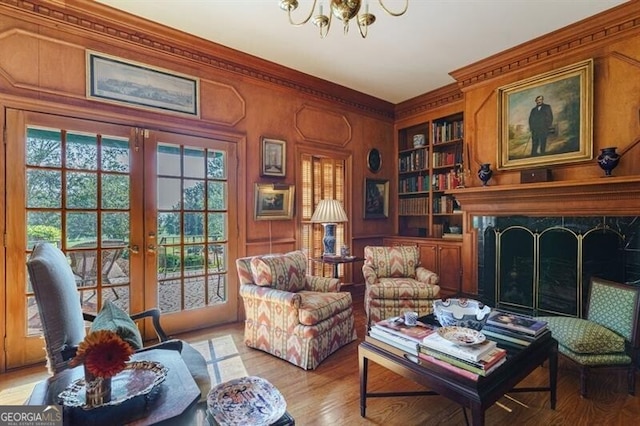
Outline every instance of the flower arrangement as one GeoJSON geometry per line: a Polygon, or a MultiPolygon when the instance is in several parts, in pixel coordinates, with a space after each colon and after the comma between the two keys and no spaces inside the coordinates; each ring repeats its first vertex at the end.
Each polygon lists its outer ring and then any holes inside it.
{"type": "Polygon", "coordinates": [[[80,344],[75,357],[70,361],[70,365],[73,366],[84,364],[85,371],[89,373],[94,377],[99,377],[105,379],[111,378],[125,369],[126,363],[134,352],[133,348],[119,336],[115,332],[108,330],[97,330],[88,334],[80,344]]]}

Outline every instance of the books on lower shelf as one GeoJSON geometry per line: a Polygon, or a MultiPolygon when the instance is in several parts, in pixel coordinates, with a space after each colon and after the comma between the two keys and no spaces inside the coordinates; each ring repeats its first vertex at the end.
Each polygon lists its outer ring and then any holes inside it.
{"type": "Polygon", "coordinates": [[[535,336],[543,332],[547,329],[547,322],[532,317],[499,310],[494,310],[489,316],[486,323],[491,326],[498,327],[535,336]]]}
{"type": "Polygon", "coordinates": [[[432,333],[421,341],[420,346],[430,349],[458,358],[468,361],[477,362],[484,356],[497,346],[496,342],[488,339],[479,344],[471,346],[463,346],[457,345],[440,336],[438,333],[432,333]]]}

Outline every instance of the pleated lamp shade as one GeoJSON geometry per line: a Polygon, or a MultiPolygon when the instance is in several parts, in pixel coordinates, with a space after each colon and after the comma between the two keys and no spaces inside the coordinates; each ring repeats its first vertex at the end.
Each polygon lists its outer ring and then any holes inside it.
{"type": "Polygon", "coordinates": [[[338,223],[347,222],[348,219],[340,201],[332,199],[323,199],[318,204],[311,218],[311,222],[316,223],[338,223]]]}

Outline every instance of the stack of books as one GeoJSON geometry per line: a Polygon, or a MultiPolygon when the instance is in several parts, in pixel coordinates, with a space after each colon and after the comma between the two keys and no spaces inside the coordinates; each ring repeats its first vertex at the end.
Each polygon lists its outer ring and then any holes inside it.
{"type": "Polygon", "coordinates": [[[424,338],[434,333],[436,329],[435,326],[419,323],[415,326],[406,326],[400,317],[393,317],[373,324],[369,331],[369,336],[375,339],[402,350],[407,353],[418,357],[419,352],[418,347],[424,338]]]}
{"type": "Polygon", "coordinates": [[[528,346],[537,340],[549,337],[551,333],[547,326],[547,322],[539,320],[530,316],[522,315],[504,311],[495,310],[490,315],[482,331],[488,338],[495,339],[521,346],[528,346]]]}
{"type": "Polygon", "coordinates": [[[498,348],[496,342],[488,339],[479,344],[470,346],[463,346],[457,345],[442,337],[438,333],[433,333],[422,340],[419,346],[419,357],[435,363],[444,367],[476,380],[478,376],[486,376],[492,372],[506,361],[507,350],[498,348]]]}

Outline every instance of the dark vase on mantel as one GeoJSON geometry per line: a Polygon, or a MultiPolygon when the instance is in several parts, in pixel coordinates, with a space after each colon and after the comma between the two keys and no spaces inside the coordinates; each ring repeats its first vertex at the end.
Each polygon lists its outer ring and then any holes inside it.
{"type": "Polygon", "coordinates": [[[616,147],[601,148],[601,154],[597,158],[598,164],[605,172],[606,177],[610,176],[613,169],[619,164],[620,156],[616,151],[616,147]]]}
{"type": "Polygon", "coordinates": [[[488,163],[483,163],[485,164],[481,164],[480,168],[478,171],[478,176],[479,178],[482,182],[483,186],[487,186],[487,182],[491,179],[493,173],[490,167],[491,165],[488,163]]]}

